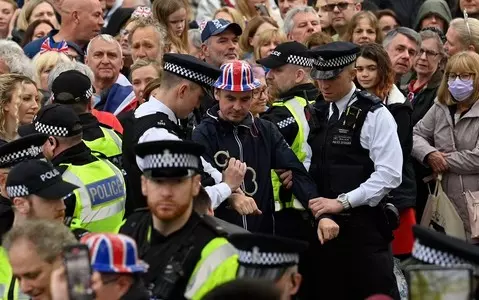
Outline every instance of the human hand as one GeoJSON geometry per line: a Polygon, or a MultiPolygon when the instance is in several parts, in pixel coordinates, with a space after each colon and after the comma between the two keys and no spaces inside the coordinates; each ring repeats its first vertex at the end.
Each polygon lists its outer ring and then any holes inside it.
{"type": "Polygon", "coordinates": [[[279,177],[282,184],[286,189],[290,189],[292,187],[293,181],[292,183],[293,175],[291,170],[277,169],[279,170],[275,170],[276,173],[279,177]]]}
{"type": "Polygon", "coordinates": [[[246,168],[247,168],[246,164],[234,158],[230,158],[228,162],[228,166],[224,172],[223,177],[223,181],[230,187],[231,191],[234,191],[238,189],[243,181],[246,172],[246,168]]]}
{"type": "Polygon", "coordinates": [[[449,167],[445,159],[447,156],[447,154],[437,151],[436,151],[427,155],[427,161],[429,165],[432,169],[434,173],[442,173],[447,171],[449,167]]]}
{"type": "MultiPolygon", "coordinates": [[[[50,291],[52,300],[69,300],[68,284],[66,274],[66,270],[63,265],[58,268],[53,270],[50,277],[50,291]]],[[[101,274],[97,272],[93,272],[91,279],[91,287],[94,292],[98,292],[102,288],[103,284],[102,281],[101,274]]]]}
{"type": "Polygon", "coordinates": [[[339,201],[338,199],[332,199],[320,197],[319,198],[315,198],[310,200],[309,203],[309,207],[312,211],[315,216],[315,218],[317,218],[324,214],[337,214],[343,211],[343,206],[339,201]]]}
{"type": "Polygon", "coordinates": [[[229,204],[241,215],[260,215],[262,214],[261,210],[259,210],[255,201],[253,198],[243,195],[245,194],[241,194],[233,193],[228,199],[229,204]]]}
{"type": "Polygon", "coordinates": [[[324,218],[319,221],[317,232],[318,238],[321,243],[322,244],[337,237],[339,233],[339,225],[335,222],[332,220],[328,218],[324,218]]]}

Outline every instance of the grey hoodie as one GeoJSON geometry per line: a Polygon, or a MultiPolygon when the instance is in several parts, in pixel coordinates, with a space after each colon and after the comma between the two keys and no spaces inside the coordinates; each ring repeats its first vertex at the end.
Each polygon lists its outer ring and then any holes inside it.
{"type": "Polygon", "coordinates": [[[445,25],[444,34],[445,34],[448,28],[449,23],[452,19],[452,15],[448,5],[445,0],[426,0],[419,9],[415,23],[414,28],[418,32],[420,29],[421,22],[428,14],[434,14],[438,16],[445,21],[445,25]]]}

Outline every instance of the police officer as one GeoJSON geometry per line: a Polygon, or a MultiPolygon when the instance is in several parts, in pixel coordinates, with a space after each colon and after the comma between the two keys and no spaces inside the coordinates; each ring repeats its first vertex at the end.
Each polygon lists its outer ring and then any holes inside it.
{"type": "Polygon", "coordinates": [[[364,299],[370,295],[380,293],[389,295],[395,299],[399,297],[395,278],[393,272],[393,259],[389,246],[392,239],[392,233],[386,217],[382,202],[389,191],[401,184],[402,154],[394,118],[378,98],[366,92],[357,90],[353,82],[355,74],[354,65],[359,49],[356,45],[346,42],[334,42],[312,50],[312,55],[315,60],[311,75],[317,82],[322,95],[314,105],[309,141],[313,153],[310,171],[311,176],[315,179],[321,198],[310,201],[310,207],[317,217],[326,214],[332,214],[341,229],[338,237],[322,246],[320,276],[325,299],[364,299]]]}
{"type": "MultiPolygon", "coordinates": [[[[298,270],[298,266],[300,259],[300,254],[307,250],[308,244],[302,241],[270,235],[258,234],[234,234],[228,239],[238,251],[238,261],[237,278],[263,279],[273,282],[281,292],[281,300],[288,300],[293,299],[300,287],[302,282],[302,276],[298,270]]],[[[310,296],[304,299],[310,299],[310,296]]]]}
{"type": "Polygon", "coordinates": [[[193,198],[198,194],[200,187],[200,175],[201,161],[200,156],[204,148],[193,142],[171,140],[140,143],[136,148],[137,155],[142,159],[143,173],[141,178],[142,192],[146,196],[149,209],[138,211],[128,217],[120,232],[134,238],[138,245],[140,258],[150,265],[145,281],[154,299],[198,299],[216,285],[234,278],[234,271],[237,265],[236,250],[222,237],[223,232],[210,216],[199,216],[193,209],[193,198]],[[213,269],[218,272],[210,276],[213,269]]]}
{"type": "MultiPolygon", "coordinates": [[[[26,220],[39,219],[63,222],[65,214],[65,206],[63,200],[77,188],[77,186],[63,181],[59,172],[48,162],[36,159],[22,161],[10,170],[6,183],[6,189],[9,197],[14,208],[14,227],[23,224],[26,220]]],[[[21,299],[21,292],[19,289],[17,279],[13,277],[12,270],[4,251],[0,248],[0,264],[2,267],[0,271],[0,296],[7,300],[12,299],[21,299]],[[6,283],[4,287],[2,293],[2,285],[6,283]]]]}
{"type": "Polygon", "coordinates": [[[82,128],[80,120],[73,110],[68,106],[57,104],[52,104],[43,107],[34,119],[33,123],[19,128],[20,135],[27,135],[33,132],[40,132],[49,136],[43,147],[43,153],[61,173],[64,180],[81,187],[75,190],[74,195],[65,200],[67,218],[71,218],[70,227],[74,229],[80,228],[92,232],[113,232],[121,223],[124,215],[125,197],[126,193],[123,173],[115,166],[107,160],[100,159],[94,156],[91,151],[82,140],[82,128]]]}
{"type": "Polygon", "coordinates": [[[91,98],[93,94],[93,90],[90,80],[87,76],[76,70],[69,70],[61,73],[52,83],[53,102],[56,103],[69,105],[79,117],[83,130],[83,141],[91,150],[93,154],[101,158],[107,158],[121,170],[123,169],[122,158],[122,138],[113,129],[103,124],[100,124],[97,118],[91,114],[91,98]]]}
{"type": "MultiPolygon", "coordinates": [[[[168,53],[164,55],[164,71],[156,98],[152,97],[146,102],[139,106],[135,113],[135,129],[132,140],[128,142],[124,150],[124,164],[129,166],[127,172],[129,176],[129,187],[132,199],[128,204],[137,207],[145,207],[144,197],[141,193],[139,178],[141,174],[140,169],[142,169],[141,162],[135,159],[132,147],[137,143],[156,140],[187,139],[189,134],[179,125],[179,120],[187,117],[199,103],[201,97],[205,92],[216,80],[220,73],[218,69],[207,64],[190,55],[168,53]]],[[[209,173],[208,180],[201,181],[210,197],[215,208],[239,188],[247,166],[236,160],[231,160],[223,175],[209,164],[203,161],[204,172],[209,173]]],[[[252,202],[251,198],[241,197],[232,199],[239,202],[252,202]]]]}

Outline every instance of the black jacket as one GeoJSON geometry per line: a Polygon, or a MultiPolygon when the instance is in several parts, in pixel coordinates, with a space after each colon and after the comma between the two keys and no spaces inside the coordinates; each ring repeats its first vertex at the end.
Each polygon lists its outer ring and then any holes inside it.
{"type": "Polygon", "coordinates": [[[12,208],[12,204],[11,200],[0,195],[0,242],[1,244],[2,237],[5,233],[9,231],[13,224],[14,218],[14,213],[12,208]]]}
{"type": "Polygon", "coordinates": [[[256,118],[249,115],[239,124],[233,124],[218,117],[218,106],[214,106],[193,133],[193,140],[205,146],[206,150],[202,157],[221,172],[228,156],[237,158],[246,163],[248,168],[242,188],[249,195],[253,197],[263,214],[259,216],[248,216],[243,218],[235,211],[227,207],[227,201],[223,202],[216,210],[216,216],[229,222],[243,227],[252,232],[263,232],[272,233],[274,226],[273,214],[274,208],[271,174],[271,169],[285,169],[293,171],[293,185],[292,190],[304,207],[308,207],[308,201],[318,196],[316,187],[304,167],[290,148],[274,124],[268,121],[256,118]]]}
{"type": "Polygon", "coordinates": [[[425,89],[416,94],[414,98],[411,102],[413,106],[412,119],[412,126],[416,125],[416,123],[420,121],[432,106],[436,97],[438,88],[442,80],[443,72],[438,70],[432,77],[425,89]]]}

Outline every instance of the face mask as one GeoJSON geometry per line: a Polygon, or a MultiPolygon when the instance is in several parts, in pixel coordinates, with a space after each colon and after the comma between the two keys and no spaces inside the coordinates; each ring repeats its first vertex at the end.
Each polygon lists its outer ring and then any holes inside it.
{"type": "Polygon", "coordinates": [[[473,80],[471,79],[464,81],[463,81],[458,78],[457,78],[453,81],[449,81],[448,84],[448,89],[453,97],[457,102],[461,102],[467,99],[472,95],[473,91],[473,80]]]}

